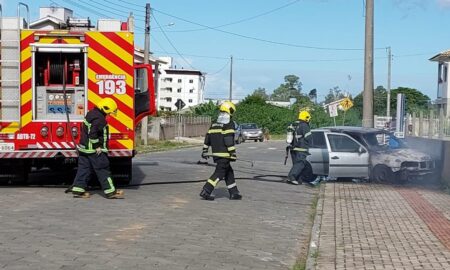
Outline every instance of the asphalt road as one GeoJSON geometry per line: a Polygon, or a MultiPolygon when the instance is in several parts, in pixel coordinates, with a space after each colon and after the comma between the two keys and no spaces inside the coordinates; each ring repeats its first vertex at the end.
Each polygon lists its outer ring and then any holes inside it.
{"type": "Polygon", "coordinates": [[[202,147],[141,155],[134,159],[133,184],[125,189],[125,200],[106,200],[96,189],[91,199],[76,199],[64,192],[63,186],[52,185],[68,175],[41,173],[32,175],[33,183],[43,182],[52,184],[43,186],[4,186],[0,188],[0,269],[290,269],[298,258],[304,254],[307,246],[312,222],[310,215],[312,202],[319,190],[306,186],[291,186],[282,181],[290,166],[283,166],[284,142],[245,143],[237,146],[238,158],[254,160],[254,168],[250,163],[240,162],[233,163],[238,186],[243,196],[243,201],[230,201],[224,182],[218,183],[215,202],[200,200],[199,193],[204,182],[214,170],[213,165],[197,165],[202,147]]]}

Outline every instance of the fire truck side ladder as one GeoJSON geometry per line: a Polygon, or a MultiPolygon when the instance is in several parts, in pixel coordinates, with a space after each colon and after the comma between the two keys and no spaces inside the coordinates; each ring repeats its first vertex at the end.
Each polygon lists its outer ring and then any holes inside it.
{"type": "Polygon", "coordinates": [[[19,2],[17,12],[17,18],[3,18],[1,5],[0,8],[0,122],[15,122],[20,123],[20,52],[20,31],[22,27],[28,25],[28,20],[26,23],[20,16],[20,6],[26,6],[29,21],[29,14],[28,6],[19,2]]]}

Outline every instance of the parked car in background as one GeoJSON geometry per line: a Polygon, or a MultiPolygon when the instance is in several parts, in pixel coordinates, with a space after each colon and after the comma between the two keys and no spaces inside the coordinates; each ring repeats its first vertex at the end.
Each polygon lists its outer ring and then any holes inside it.
{"type": "Polygon", "coordinates": [[[260,143],[264,141],[264,137],[262,129],[258,127],[255,123],[244,123],[240,125],[242,137],[242,142],[244,142],[247,140],[254,140],[256,143],[259,139],[260,143]]]}
{"type": "Polygon", "coordinates": [[[429,155],[407,147],[404,142],[387,131],[373,128],[351,127],[332,127],[312,130],[309,161],[314,175],[323,175],[335,178],[363,178],[370,179],[376,182],[383,182],[400,183],[411,179],[433,174],[435,170],[435,162],[429,155]]]}

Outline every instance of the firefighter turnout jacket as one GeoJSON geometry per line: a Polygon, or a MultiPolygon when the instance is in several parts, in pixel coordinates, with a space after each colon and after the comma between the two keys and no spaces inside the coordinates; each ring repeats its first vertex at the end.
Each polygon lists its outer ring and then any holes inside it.
{"type": "Polygon", "coordinates": [[[98,108],[94,108],[87,113],[83,123],[81,133],[80,142],[78,146],[78,150],[82,153],[87,154],[92,154],[96,152],[96,148],[100,147],[103,152],[108,152],[108,142],[109,132],[108,125],[106,119],[106,114],[104,113],[98,108]]]}
{"type": "Polygon", "coordinates": [[[310,137],[311,135],[310,128],[308,123],[300,120],[295,123],[296,125],[293,138],[291,145],[293,151],[309,154],[310,137]]]}
{"type": "Polygon", "coordinates": [[[236,149],[234,145],[235,127],[233,120],[226,123],[222,123],[216,122],[212,124],[206,135],[203,148],[203,152],[207,152],[210,145],[212,149],[212,155],[215,161],[218,158],[225,158],[233,160],[236,160],[236,149]]]}

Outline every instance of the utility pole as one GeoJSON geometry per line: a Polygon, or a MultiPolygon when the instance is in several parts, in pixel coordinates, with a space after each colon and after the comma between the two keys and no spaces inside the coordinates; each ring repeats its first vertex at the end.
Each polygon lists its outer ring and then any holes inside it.
{"type": "Polygon", "coordinates": [[[362,127],[374,127],[373,102],[373,87],[374,83],[373,78],[373,67],[374,33],[374,0],[366,0],[365,40],[365,50],[364,73],[364,81],[363,104],[363,112],[362,127]]]}
{"type": "Polygon", "coordinates": [[[387,90],[387,117],[390,117],[390,104],[391,86],[391,62],[392,60],[391,47],[387,47],[388,53],[388,73],[387,90]]]}
{"type": "MultiPolygon", "coordinates": [[[[150,4],[148,3],[146,4],[145,19],[145,25],[144,56],[144,64],[148,64],[149,62],[150,41],[150,4]]],[[[143,139],[144,145],[148,145],[148,117],[144,117],[141,122],[141,139],[143,139]]]]}
{"type": "Polygon", "coordinates": [[[232,81],[233,65],[233,56],[231,56],[230,61],[230,79],[229,94],[229,100],[232,101],[232,81]]]}

